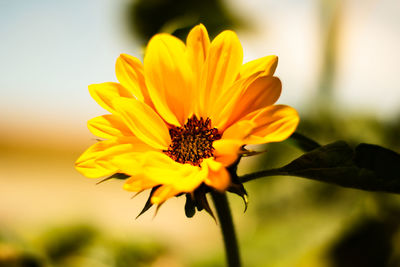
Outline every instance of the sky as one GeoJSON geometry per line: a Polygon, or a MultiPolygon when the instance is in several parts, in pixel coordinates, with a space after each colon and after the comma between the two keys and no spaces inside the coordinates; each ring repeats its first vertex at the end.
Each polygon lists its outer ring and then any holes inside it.
{"type": "MultiPolygon", "coordinates": [[[[67,1],[35,0],[1,0],[0,5],[0,73],[0,120],[11,129],[37,125],[49,125],[81,132],[86,131],[86,120],[105,113],[90,97],[86,87],[90,84],[116,80],[114,72],[115,59],[123,52],[142,58],[142,49],[128,33],[123,16],[126,1],[103,0],[67,1]]],[[[340,109],[364,111],[384,119],[400,112],[400,77],[397,65],[400,60],[398,49],[400,45],[400,2],[395,0],[368,1],[353,0],[347,1],[342,26],[339,67],[334,100],[340,109]]],[[[276,75],[282,79],[283,91],[280,101],[304,111],[315,93],[320,61],[320,31],[315,0],[293,1],[232,0],[227,2],[233,11],[249,22],[251,30],[237,32],[244,48],[245,61],[271,54],[277,54],[280,60],[276,75]]]]}

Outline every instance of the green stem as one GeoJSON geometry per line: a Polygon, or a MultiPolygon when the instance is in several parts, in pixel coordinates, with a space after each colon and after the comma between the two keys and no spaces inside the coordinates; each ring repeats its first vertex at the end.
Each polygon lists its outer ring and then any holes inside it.
{"type": "Polygon", "coordinates": [[[265,170],[253,173],[240,176],[238,178],[241,183],[243,183],[259,178],[270,176],[280,176],[278,175],[285,176],[289,176],[291,175],[287,172],[277,169],[272,169],[268,170],[265,170]]]}
{"type": "Polygon", "coordinates": [[[211,192],[211,194],[217,213],[218,218],[220,225],[225,247],[226,256],[229,267],[239,267],[241,266],[240,262],[240,258],[238,245],[236,237],[232,218],[230,210],[228,201],[225,193],[222,194],[217,192],[211,192]]]}

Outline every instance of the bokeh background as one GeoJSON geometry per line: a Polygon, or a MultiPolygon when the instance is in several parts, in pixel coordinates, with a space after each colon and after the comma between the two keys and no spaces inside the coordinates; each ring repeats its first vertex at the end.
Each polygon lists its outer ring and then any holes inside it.
{"type": "MultiPolygon", "coordinates": [[[[283,92],[279,102],[298,108],[302,120],[298,131],[324,144],[341,138],[353,144],[364,142],[379,144],[400,153],[400,78],[398,64],[400,60],[400,2],[396,0],[301,0],[214,0],[201,1],[165,0],[79,0],[62,1],[40,0],[1,0],[0,6],[0,266],[224,266],[223,248],[218,226],[205,212],[197,213],[193,219],[186,218],[183,211],[184,197],[168,200],[153,219],[154,209],[135,220],[147,197],[145,193],[131,200],[131,194],[122,190],[122,181],[112,181],[98,185],[95,180],[85,178],[73,169],[74,161],[87,147],[97,141],[86,128],[86,120],[105,113],[90,97],[87,88],[89,84],[115,80],[114,63],[121,52],[141,58],[148,38],[156,32],[168,32],[182,38],[192,26],[201,22],[205,24],[213,37],[223,29],[235,29],[243,45],[245,61],[272,54],[280,56],[276,75],[282,79],[283,92]]],[[[400,266],[400,197],[392,194],[364,192],[291,177],[271,177],[246,183],[250,201],[248,211],[243,215],[243,204],[238,196],[230,196],[241,248],[244,266],[317,266],[326,267],[367,266],[400,266]]],[[[283,165],[302,153],[289,142],[257,148],[269,150],[267,154],[241,162],[240,173],[283,165]]]]}

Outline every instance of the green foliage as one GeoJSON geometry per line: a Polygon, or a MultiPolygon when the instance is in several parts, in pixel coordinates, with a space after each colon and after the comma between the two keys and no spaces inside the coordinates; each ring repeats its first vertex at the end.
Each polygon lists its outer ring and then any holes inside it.
{"type": "Polygon", "coordinates": [[[128,267],[135,266],[142,267],[148,266],[158,258],[162,255],[165,254],[166,250],[162,245],[152,242],[142,242],[138,243],[132,242],[117,241],[112,243],[112,247],[110,247],[110,251],[114,256],[114,267],[128,267]]]}
{"type": "Polygon", "coordinates": [[[59,226],[49,227],[43,232],[39,232],[35,234],[33,242],[24,235],[17,238],[3,238],[0,242],[0,267],[39,267],[43,266],[86,267],[108,266],[112,267],[149,266],[154,262],[168,253],[167,247],[161,242],[147,238],[146,240],[141,239],[137,236],[125,238],[117,237],[113,237],[106,233],[100,231],[92,225],[84,224],[66,224],[59,226]]]}
{"type": "Polygon", "coordinates": [[[154,34],[161,32],[167,32],[173,34],[184,41],[188,32],[193,26],[199,23],[205,24],[212,37],[219,32],[238,24],[237,19],[228,10],[222,0],[196,0],[192,1],[178,0],[166,0],[162,1],[156,0],[136,0],[131,2],[128,9],[128,23],[133,32],[146,43],[154,34]]]}
{"type": "Polygon", "coordinates": [[[81,253],[84,248],[87,247],[94,238],[96,234],[95,229],[90,226],[86,225],[74,225],[67,227],[58,227],[49,229],[43,236],[41,239],[43,249],[52,262],[58,262],[63,260],[71,256],[81,253]]]}
{"type": "Polygon", "coordinates": [[[353,150],[345,141],[337,141],[306,153],[285,166],[280,168],[263,171],[240,177],[240,180],[244,182],[264,176],[279,175],[296,176],[353,188],[374,191],[382,191],[396,193],[400,193],[400,155],[393,151],[379,146],[367,144],[360,144],[353,150]]]}

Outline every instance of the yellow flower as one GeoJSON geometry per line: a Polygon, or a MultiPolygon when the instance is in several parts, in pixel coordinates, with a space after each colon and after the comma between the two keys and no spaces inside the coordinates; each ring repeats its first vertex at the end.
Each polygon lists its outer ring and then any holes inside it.
{"type": "Polygon", "coordinates": [[[281,93],[281,81],[273,76],[278,60],[276,56],[267,56],[242,65],[243,51],[237,36],[233,31],[224,31],[211,42],[204,26],[199,24],[190,31],[185,44],[177,38],[167,34],[157,34],[148,43],[143,64],[136,58],[123,53],[116,61],[116,75],[119,83],[106,83],[90,85],[89,90],[92,97],[111,114],[96,117],[88,121],[88,128],[94,135],[106,139],[93,145],[80,156],[76,163],[76,169],[84,175],[91,178],[106,177],[120,172],[130,177],[125,181],[124,188],[129,191],[140,192],[147,189],[156,188],[151,197],[152,204],[161,204],[169,198],[182,193],[192,193],[203,184],[221,192],[227,189],[231,183],[230,175],[226,168],[237,160],[243,145],[250,144],[258,144],[281,141],[289,137],[298,125],[299,119],[296,109],[283,105],[274,105],[281,93]]]}

